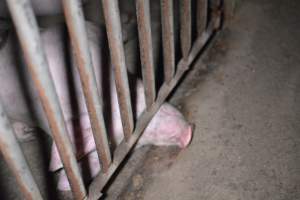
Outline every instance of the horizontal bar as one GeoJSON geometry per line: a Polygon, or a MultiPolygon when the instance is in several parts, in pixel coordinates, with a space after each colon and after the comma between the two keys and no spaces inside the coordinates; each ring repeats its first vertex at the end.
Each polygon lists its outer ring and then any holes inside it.
{"type": "Polygon", "coordinates": [[[136,143],[146,127],[149,123],[160,107],[161,106],[182,77],[189,68],[188,66],[190,66],[200,51],[207,43],[212,35],[213,35],[214,29],[209,29],[201,35],[196,41],[192,48],[188,60],[181,60],[178,64],[178,69],[173,79],[168,83],[164,83],[161,88],[158,94],[157,98],[155,102],[148,110],[143,112],[137,121],[135,130],[130,138],[127,143],[123,141],[117,148],[114,154],[115,155],[111,166],[106,174],[100,172],[95,178],[91,184],[89,188],[89,200],[96,200],[99,195],[107,182],[108,182],[110,178],[127,155],[136,143]]]}
{"type": "Polygon", "coordinates": [[[118,100],[120,108],[121,119],[123,127],[124,132],[125,140],[129,139],[132,133],[134,126],[133,119],[133,115],[130,95],[128,77],[125,59],[124,49],[122,35],[120,18],[120,14],[117,0],[102,0],[104,14],[110,52],[112,62],[114,71],[118,100]]]}
{"type": "Polygon", "coordinates": [[[148,108],[154,103],[156,95],[155,82],[155,78],[153,54],[152,37],[151,31],[150,10],[150,5],[149,0],[136,0],[137,17],[139,41],[141,58],[142,68],[143,81],[144,83],[146,103],[147,108],[148,108]]]}
{"type": "Polygon", "coordinates": [[[183,58],[186,59],[188,58],[189,52],[191,47],[192,27],[192,15],[191,4],[191,0],[180,0],[180,33],[181,47],[183,58]]]}
{"type": "Polygon", "coordinates": [[[175,72],[175,49],[174,28],[174,21],[173,0],[161,0],[161,8],[162,28],[162,42],[163,46],[164,74],[165,80],[166,82],[170,82],[175,72]]]}
{"type": "Polygon", "coordinates": [[[76,0],[63,0],[64,11],[68,28],[72,43],[72,47],[74,48],[76,61],[82,85],[86,103],[90,119],[97,151],[102,168],[105,173],[111,163],[111,156],[108,141],[107,135],[107,131],[105,125],[103,114],[102,98],[103,98],[98,89],[94,70],[90,50],[88,46],[88,41],[87,32],[85,26],[85,22],[83,17],[83,13],[80,1],[76,0]]]}
{"type": "Polygon", "coordinates": [[[55,89],[50,73],[48,64],[43,50],[36,20],[31,6],[28,0],[7,0],[8,6],[16,28],[23,51],[25,56],[25,60],[28,65],[30,72],[35,84],[51,129],[53,138],[57,147],[65,169],[75,198],[79,200],[86,198],[86,191],[82,180],[77,162],[69,139],[67,134],[67,130],[65,126],[64,120],[55,89]]]}
{"type": "Polygon", "coordinates": [[[9,167],[12,171],[18,183],[25,198],[34,200],[37,199],[42,199],[40,192],[37,185],[27,164],[26,160],[22,151],[17,141],[17,139],[10,124],[9,120],[5,113],[2,105],[0,103],[0,150],[9,167]]]}
{"type": "Polygon", "coordinates": [[[208,0],[197,0],[196,4],[197,8],[196,15],[197,17],[196,22],[197,28],[197,32],[198,36],[202,34],[206,28],[207,23],[208,11],[208,0]]]}

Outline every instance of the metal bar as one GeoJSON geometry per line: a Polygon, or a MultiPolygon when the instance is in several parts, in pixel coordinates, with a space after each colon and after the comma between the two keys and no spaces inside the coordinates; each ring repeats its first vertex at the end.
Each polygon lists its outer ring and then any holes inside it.
{"type": "Polygon", "coordinates": [[[211,20],[214,24],[215,29],[220,29],[222,24],[222,20],[223,10],[221,7],[221,0],[214,0],[213,2],[212,0],[211,7],[211,20]]]}
{"type": "Polygon", "coordinates": [[[18,183],[25,198],[34,200],[37,199],[43,199],[41,195],[37,185],[27,164],[26,160],[20,147],[18,143],[12,128],[11,127],[9,120],[6,115],[4,111],[3,107],[0,103],[0,149],[4,158],[8,164],[9,167],[12,171],[18,183]]]}
{"type": "Polygon", "coordinates": [[[163,50],[164,70],[164,74],[165,80],[166,82],[170,82],[175,72],[175,50],[174,29],[174,21],[173,4],[173,0],[161,0],[161,7],[162,27],[162,36],[163,50]]]}
{"type": "Polygon", "coordinates": [[[149,0],[137,0],[136,2],[137,14],[137,18],[139,38],[140,50],[141,55],[142,71],[144,86],[145,90],[146,104],[147,108],[148,108],[154,103],[156,95],[155,84],[155,78],[153,54],[152,39],[151,31],[150,12],[150,5],[149,0]]]}
{"type": "Polygon", "coordinates": [[[117,93],[118,97],[118,101],[120,108],[121,117],[124,133],[125,140],[129,139],[132,133],[134,126],[133,119],[133,115],[130,95],[128,77],[126,65],[125,60],[124,48],[123,44],[121,26],[119,9],[117,0],[102,0],[105,19],[108,39],[110,51],[111,58],[114,70],[114,74],[115,76],[117,93]]]}
{"type": "Polygon", "coordinates": [[[86,197],[86,191],[82,180],[77,162],[71,145],[64,122],[64,120],[55,89],[50,73],[49,68],[42,46],[35,17],[31,6],[28,0],[7,0],[8,6],[11,13],[22,48],[24,52],[26,62],[27,62],[32,77],[39,94],[40,98],[52,132],[53,138],[57,147],[65,169],[75,198],[81,200],[86,197]]]}
{"type": "Polygon", "coordinates": [[[114,154],[113,162],[109,169],[107,173],[99,173],[95,178],[91,184],[89,188],[89,200],[96,200],[104,187],[123,160],[133,147],[139,138],[142,134],[144,130],[160,107],[164,102],[170,93],[177,84],[188,69],[197,56],[200,51],[207,43],[214,32],[213,25],[212,28],[203,33],[196,41],[193,46],[190,53],[188,60],[181,60],[178,64],[178,69],[173,79],[168,83],[164,83],[161,88],[158,94],[155,102],[148,110],[143,112],[136,123],[136,127],[133,133],[131,138],[126,142],[123,141],[117,148],[114,154]]]}
{"type": "Polygon", "coordinates": [[[197,0],[196,4],[197,8],[196,14],[197,18],[196,20],[197,28],[197,32],[198,36],[202,34],[206,28],[207,24],[208,8],[208,0],[197,0]]]}
{"type": "Polygon", "coordinates": [[[184,60],[185,59],[189,58],[188,57],[191,46],[191,38],[192,30],[191,32],[192,26],[192,17],[191,4],[191,0],[180,0],[180,32],[181,48],[184,60]]]}
{"type": "Polygon", "coordinates": [[[82,9],[80,1],[76,0],[63,0],[63,6],[67,24],[73,47],[75,51],[75,55],[82,85],[86,103],[89,114],[90,119],[97,151],[102,168],[103,171],[106,172],[111,164],[111,156],[108,141],[107,135],[107,131],[105,125],[103,114],[102,104],[100,98],[102,99],[102,96],[97,88],[97,86],[94,69],[88,44],[87,32],[86,32],[82,9]]]}

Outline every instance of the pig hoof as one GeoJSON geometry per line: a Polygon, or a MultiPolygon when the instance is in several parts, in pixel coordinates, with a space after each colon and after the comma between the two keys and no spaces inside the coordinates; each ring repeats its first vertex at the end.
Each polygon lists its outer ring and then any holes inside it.
{"type": "Polygon", "coordinates": [[[180,148],[184,148],[188,147],[192,140],[193,132],[195,128],[195,125],[194,124],[190,124],[187,129],[186,132],[186,134],[182,134],[185,136],[181,138],[180,143],[180,148]]]}

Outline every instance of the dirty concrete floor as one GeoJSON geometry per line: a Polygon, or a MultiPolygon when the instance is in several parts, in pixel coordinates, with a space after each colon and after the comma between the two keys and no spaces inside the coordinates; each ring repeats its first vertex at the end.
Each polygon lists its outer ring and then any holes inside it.
{"type": "Polygon", "coordinates": [[[196,125],[193,141],[189,147],[183,151],[174,153],[164,148],[155,148],[148,152],[148,157],[132,177],[128,188],[116,199],[173,200],[295,200],[300,199],[300,59],[299,55],[300,49],[300,2],[296,0],[254,0],[242,2],[231,27],[222,33],[209,53],[208,58],[197,62],[194,69],[178,89],[171,101],[175,104],[179,105],[189,120],[196,125]],[[203,66],[207,68],[203,73],[203,66]]]}

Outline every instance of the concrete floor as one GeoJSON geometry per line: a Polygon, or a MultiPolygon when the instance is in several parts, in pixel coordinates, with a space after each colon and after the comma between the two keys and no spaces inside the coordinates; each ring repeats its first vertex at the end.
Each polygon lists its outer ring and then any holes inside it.
{"type": "Polygon", "coordinates": [[[175,154],[165,148],[154,148],[148,153],[148,157],[135,173],[127,187],[116,199],[173,200],[295,200],[300,199],[300,61],[299,53],[300,49],[300,2],[296,0],[253,0],[243,2],[238,10],[231,27],[222,33],[204,61],[197,63],[194,69],[178,89],[171,101],[179,106],[191,122],[195,123],[196,127],[193,140],[189,148],[175,154]]]}

